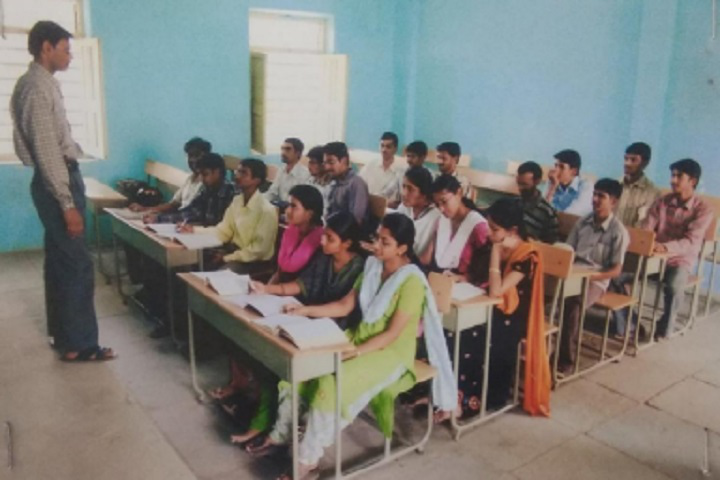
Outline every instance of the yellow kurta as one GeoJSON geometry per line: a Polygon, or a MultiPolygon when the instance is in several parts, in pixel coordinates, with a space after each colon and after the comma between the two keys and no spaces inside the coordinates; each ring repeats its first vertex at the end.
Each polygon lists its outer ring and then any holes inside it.
{"type": "Polygon", "coordinates": [[[225,262],[237,261],[242,262],[269,261],[274,255],[278,226],[278,210],[257,190],[246,205],[244,195],[239,193],[225,212],[223,219],[214,229],[219,240],[225,243],[232,242],[239,249],[223,258],[225,262]]]}

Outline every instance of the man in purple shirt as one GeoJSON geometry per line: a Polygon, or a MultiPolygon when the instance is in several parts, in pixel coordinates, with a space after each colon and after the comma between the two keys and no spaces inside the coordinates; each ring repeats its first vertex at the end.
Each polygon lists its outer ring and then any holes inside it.
{"type": "Polygon", "coordinates": [[[670,165],[671,175],[671,193],[661,197],[653,203],[642,226],[656,233],[655,253],[668,254],[666,272],[663,280],[664,312],[656,325],[655,340],[668,338],[673,332],[675,319],[681,306],[689,273],[697,260],[707,230],[712,222],[714,213],[709,205],[694,192],[701,176],[701,166],[693,159],[683,159],[670,165]]]}

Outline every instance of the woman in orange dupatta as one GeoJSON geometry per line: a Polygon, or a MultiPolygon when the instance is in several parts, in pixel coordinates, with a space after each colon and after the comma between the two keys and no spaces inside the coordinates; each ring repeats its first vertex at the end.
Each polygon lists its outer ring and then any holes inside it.
{"type": "Polygon", "coordinates": [[[489,296],[502,298],[502,303],[494,309],[493,315],[488,392],[488,405],[490,409],[503,407],[511,398],[516,368],[518,343],[525,337],[526,341],[525,352],[524,393],[523,408],[532,415],[549,416],[549,395],[551,384],[549,363],[544,334],[544,302],[543,271],[539,253],[533,245],[527,242],[524,229],[522,207],[515,199],[499,199],[487,210],[486,215],[489,223],[492,246],[489,274],[489,296]]]}

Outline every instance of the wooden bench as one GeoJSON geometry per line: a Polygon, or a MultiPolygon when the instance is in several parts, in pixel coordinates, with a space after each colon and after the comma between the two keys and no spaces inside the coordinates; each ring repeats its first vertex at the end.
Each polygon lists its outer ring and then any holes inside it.
{"type": "Polygon", "coordinates": [[[170,193],[174,193],[184,184],[188,177],[189,173],[173,166],[150,159],[146,159],[144,170],[147,176],[148,183],[153,184],[157,187],[170,193]]]}

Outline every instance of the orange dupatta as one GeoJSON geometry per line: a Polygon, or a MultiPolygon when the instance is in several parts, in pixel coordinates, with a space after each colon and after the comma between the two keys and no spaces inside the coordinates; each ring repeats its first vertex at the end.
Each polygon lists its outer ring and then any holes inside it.
{"type": "MultiPolygon", "coordinates": [[[[543,270],[539,252],[532,244],[524,242],[512,253],[506,264],[503,275],[508,275],[512,270],[513,265],[528,258],[533,257],[534,268],[528,317],[525,352],[525,371],[523,409],[533,416],[537,415],[550,416],[550,400],[551,378],[549,362],[545,341],[544,300],[544,293],[543,270]]],[[[511,288],[502,296],[502,303],[497,307],[506,314],[510,314],[517,309],[519,302],[517,288],[511,288]]]]}

